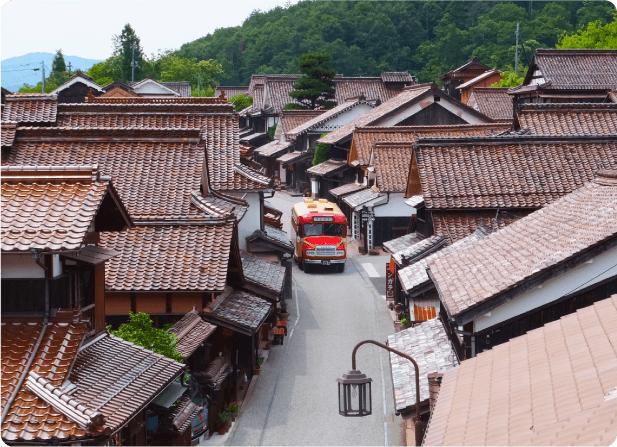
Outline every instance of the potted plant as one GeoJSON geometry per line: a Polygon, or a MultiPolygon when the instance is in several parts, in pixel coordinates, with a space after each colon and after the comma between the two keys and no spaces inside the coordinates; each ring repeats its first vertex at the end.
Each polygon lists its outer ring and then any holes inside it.
{"type": "Polygon", "coordinates": [[[229,422],[231,418],[231,413],[227,410],[229,409],[225,409],[225,410],[219,413],[219,417],[222,424],[218,431],[219,435],[224,435],[229,429],[229,422]]]}
{"type": "Polygon", "coordinates": [[[234,421],[235,421],[238,410],[238,406],[235,402],[231,402],[228,408],[228,410],[231,416],[231,420],[234,421]]]}
{"type": "Polygon", "coordinates": [[[409,326],[411,322],[410,320],[410,316],[407,314],[405,314],[401,319],[401,325],[404,327],[408,327],[408,324],[409,326]]]}
{"type": "Polygon", "coordinates": [[[259,375],[261,370],[261,365],[264,363],[265,359],[264,357],[260,357],[257,359],[257,363],[255,367],[254,368],[254,375],[259,375]]]}
{"type": "Polygon", "coordinates": [[[283,298],[280,303],[280,311],[278,312],[278,316],[279,320],[283,321],[287,321],[289,317],[290,313],[288,312],[287,311],[287,307],[285,299],[283,298]]]}

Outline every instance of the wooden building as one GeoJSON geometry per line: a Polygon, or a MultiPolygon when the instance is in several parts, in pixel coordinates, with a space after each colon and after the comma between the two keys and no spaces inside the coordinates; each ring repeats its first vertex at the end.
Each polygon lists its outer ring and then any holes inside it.
{"type": "Polygon", "coordinates": [[[468,104],[469,98],[475,89],[484,87],[489,88],[494,84],[500,82],[501,78],[501,71],[494,69],[487,71],[468,81],[455,88],[460,91],[460,99],[464,104],[468,104]]]}
{"type": "Polygon", "coordinates": [[[102,87],[95,83],[93,79],[82,72],[78,70],[75,75],[52,92],[51,93],[57,96],[58,103],[83,103],[90,92],[95,96],[99,96],[105,93],[102,87]]]}
{"type": "Polygon", "coordinates": [[[461,91],[457,88],[461,85],[481,75],[491,69],[491,68],[482,63],[479,58],[471,58],[463,65],[440,76],[440,80],[443,82],[445,92],[458,100],[461,100],[461,91]]]}

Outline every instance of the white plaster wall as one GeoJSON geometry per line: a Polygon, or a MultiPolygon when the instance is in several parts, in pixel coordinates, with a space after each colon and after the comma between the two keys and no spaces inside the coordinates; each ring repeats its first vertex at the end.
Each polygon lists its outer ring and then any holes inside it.
{"type": "Polygon", "coordinates": [[[239,246],[241,250],[247,250],[247,245],[246,238],[260,228],[261,219],[259,193],[255,192],[251,192],[246,194],[246,195],[238,193],[227,193],[230,195],[237,197],[241,197],[248,202],[249,207],[246,213],[238,224],[239,246]]]}
{"type": "Polygon", "coordinates": [[[325,132],[329,132],[335,130],[344,125],[360,117],[367,113],[374,108],[367,104],[359,104],[351,109],[346,111],[331,119],[327,121],[321,125],[312,129],[311,128],[311,132],[320,132],[320,135],[325,132]]]}
{"type": "Polygon", "coordinates": [[[581,290],[609,278],[617,276],[617,246],[592,259],[593,262],[585,263],[554,278],[499,307],[490,312],[490,315],[479,317],[474,322],[474,332],[480,331],[539,307],[552,302],[577,290],[581,290]]]}
{"type": "Polygon", "coordinates": [[[147,83],[134,90],[139,94],[152,94],[157,95],[166,94],[170,96],[174,96],[173,93],[166,89],[164,89],[157,85],[153,83],[147,83]]]}
{"type": "Polygon", "coordinates": [[[414,208],[412,208],[405,204],[405,193],[390,193],[389,198],[389,202],[383,205],[375,206],[374,209],[376,217],[409,217],[416,212],[414,208]]]}
{"type": "MultiPolygon", "coordinates": [[[[373,124],[383,127],[391,127],[414,115],[430,105],[434,103],[434,96],[430,96],[408,108],[404,109],[383,121],[373,124]]],[[[446,98],[440,97],[440,100],[436,103],[440,106],[451,112],[470,124],[480,124],[486,122],[464,110],[459,106],[453,103],[450,103],[446,98]]]]}
{"type": "Polygon", "coordinates": [[[1,279],[15,279],[24,278],[26,279],[45,278],[45,272],[35,261],[32,254],[11,254],[3,253],[1,256],[1,279]]]}

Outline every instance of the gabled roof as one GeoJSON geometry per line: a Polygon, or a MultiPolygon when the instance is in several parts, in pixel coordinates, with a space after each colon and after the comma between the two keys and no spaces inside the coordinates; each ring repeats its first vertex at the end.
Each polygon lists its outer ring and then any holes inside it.
{"type": "Polygon", "coordinates": [[[216,330],[217,326],[208,323],[203,320],[197,311],[193,310],[186,314],[167,331],[177,337],[176,349],[183,355],[183,361],[186,361],[209,336],[216,330]]]}
{"type": "Polygon", "coordinates": [[[406,192],[409,169],[412,156],[412,150],[411,145],[404,143],[402,145],[395,143],[377,143],[373,151],[373,164],[375,168],[376,180],[376,184],[381,192],[406,192]]]}
{"type": "Polygon", "coordinates": [[[263,241],[274,246],[274,248],[286,253],[293,253],[294,247],[289,238],[288,234],[282,230],[267,224],[266,223],[264,231],[258,230],[246,238],[248,242],[252,242],[263,241]]]}
{"type": "Polygon", "coordinates": [[[328,112],[323,110],[284,110],[279,114],[280,121],[280,125],[284,134],[301,125],[317,117],[322,114],[328,112]]]}
{"type": "Polygon", "coordinates": [[[218,325],[229,328],[238,332],[251,336],[257,332],[265,320],[272,311],[272,303],[264,299],[243,291],[233,289],[229,288],[217,299],[212,307],[204,316],[206,320],[218,325]]]}
{"type": "Polygon", "coordinates": [[[405,83],[410,85],[416,83],[416,78],[407,71],[402,72],[381,72],[381,78],[384,83],[405,83]]]}
{"type": "Polygon", "coordinates": [[[604,243],[600,253],[608,249],[610,241],[617,242],[617,170],[600,170],[596,179],[544,208],[518,220],[478,242],[429,263],[430,272],[439,291],[441,300],[452,318],[483,304],[483,314],[502,304],[494,299],[508,291],[508,301],[517,295],[520,286],[531,279],[543,275],[544,281],[551,277],[550,272],[557,266],[569,263],[567,269],[575,268],[578,255],[604,243]]]}
{"type": "Polygon", "coordinates": [[[294,140],[305,133],[317,127],[322,127],[329,121],[347,112],[360,105],[367,105],[374,108],[374,104],[362,99],[355,98],[343,102],[331,109],[326,111],[321,114],[290,130],[284,133],[287,138],[294,140]]]}
{"type": "Polygon", "coordinates": [[[475,87],[466,105],[471,107],[496,121],[512,121],[513,117],[513,100],[512,96],[508,94],[509,88],[475,87]]]}
{"type": "Polygon", "coordinates": [[[323,176],[332,175],[349,168],[346,160],[338,160],[330,159],[325,161],[306,170],[307,173],[312,174],[318,176],[323,176]]]}
{"type": "Polygon", "coordinates": [[[56,121],[57,104],[57,96],[47,94],[43,95],[31,94],[12,94],[6,96],[6,102],[2,107],[2,123],[16,122],[20,124],[53,123],[56,121]]]}
{"type": "Polygon", "coordinates": [[[385,194],[381,194],[377,188],[373,187],[367,189],[361,190],[357,192],[344,196],[342,200],[353,209],[354,209],[362,205],[380,198],[385,197],[385,194]]]}
{"type": "Polygon", "coordinates": [[[469,58],[465,64],[440,76],[440,80],[445,80],[449,78],[454,77],[460,76],[465,73],[471,70],[488,70],[491,68],[484,64],[477,58],[469,58]]]}
{"type": "Polygon", "coordinates": [[[96,83],[95,83],[93,79],[82,72],[78,70],[70,79],[61,85],[51,93],[56,95],[62,91],[70,87],[76,83],[80,83],[84,84],[92,89],[102,92],[104,91],[102,87],[96,83]]]}
{"type": "MultiPolygon", "coordinates": [[[[130,85],[134,92],[141,96],[154,95],[158,95],[182,97],[185,96],[175,89],[165,83],[159,82],[153,79],[149,78],[145,78],[145,79],[130,85]],[[149,88],[153,87],[159,90],[156,92],[150,92],[144,91],[140,92],[140,89],[149,88]]],[[[176,82],[171,84],[177,84],[176,82]]]]}
{"type": "Polygon", "coordinates": [[[615,347],[617,339],[617,297],[615,295],[521,336],[510,340],[461,363],[444,373],[436,404],[425,435],[424,444],[434,446],[447,445],[611,445],[617,436],[617,425],[614,420],[617,409],[617,352],[615,347]]]}
{"type": "Polygon", "coordinates": [[[120,254],[106,263],[106,289],[112,291],[164,291],[175,290],[220,292],[225,288],[234,222],[222,222],[199,225],[142,225],[120,233],[102,232],[100,246],[120,252],[120,254]]]}
{"type": "Polygon", "coordinates": [[[606,134],[617,135],[617,104],[611,103],[602,104],[588,103],[539,103],[537,104],[524,104],[519,107],[517,112],[515,128],[529,130],[531,134],[542,135],[573,135],[606,134]]]}
{"type": "MultiPolygon", "coordinates": [[[[433,83],[428,83],[406,87],[396,96],[378,106],[364,115],[335,130],[317,141],[321,143],[332,144],[342,143],[351,139],[354,130],[359,127],[384,125],[384,127],[392,127],[397,124],[387,120],[394,115],[421,103],[421,101],[430,97],[431,102],[436,95],[439,99],[449,103],[473,117],[483,122],[489,123],[493,121],[484,115],[448,95],[440,89],[433,83]]],[[[426,104],[418,109],[418,111],[430,104],[426,104]]],[[[401,117],[401,121],[405,118],[401,117]]]]}
{"type": "Polygon", "coordinates": [[[210,216],[217,219],[225,219],[233,215],[239,222],[248,209],[248,204],[245,200],[227,195],[216,191],[211,191],[210,194],[204,196],[199,190],[191,191],[191,204],[210,216]]]}
{"type": "Polygon", "coordinates": [[[503,137],[457,138],[429,139],[416,141],[414,149],[425,202],[427,209],[484,208],[539,208],[580,187],[585,183],[593,179],[598,168],[617,167],[617,139],[606,136],[545,136],[509,136],[503,137]]]}
{"type": "Polygon", "coordinates": [[[480,136],[496,134],[510,128],[510,125],[501,123],[487,123],[485,124],[439,125],[423,126],[404,126],[382,127],[372,126],[358,127],[353,130],[353,135],[348,160],[351,165],[357,161],[357,165],[364,166],[370,165],[370,158],[375,142],[404,142],[413,143],[420,137],[444,137],[467,136],[480,136]]]}
{"type": "Polygon", "coordinates": [[[180,94],[181,97],[191,97],[192,95],[190,82],[186,81],[181,81],[177,82],[158,82],[162,85],[175,91],[180,94]]]}
{"type": "Polygon", "coordinates": [[[255,153],[263,157],[270,157],[275,158],[283,154],[288,148],[292,146],[292,142],[285,142],[276,140],[260,147],[255,149],[255,153]]]}
{"type": "Polygon", "coordinates": [[[462,90],[463,89],[470,87],[479,82],[496,74],[500,74],[503,73],[499,70],[495,69],[490,69],[466,82],[456,87],[456,89],[462,90]]]}
{"type": "Polygon", "coordinates": [[[444,236],[440,235],[435,235],[417,242],[407,247],[400,249],[391,256],[399,267],[404,267],[412,264],[445,246],[447,242],[444,236]]]}
{"type": "Polygon", "coordinates": [[[106,92],[108,92],[113,89],[118,88],[132,93],[132,87],[128,84],[116,79],[111,83],[104,86],[101,88],[106,92]]]}
{"type": "Polygon", "coordinates": [[[355,182],[347,184],[329,190],[328,192],[336,198],[341,198],[349,194],[365,189],[368,186],[355,182]]]}
{"type": "MultiPolygon", "coordinates": [[[[133,224],[109,177],[101,176],[96,166],[2,166],[2,252],[39,250],[46,251],[75,251],[81,248],[88,233],[105,201],[104,213],[111,219],[124,223],[115,230],[121,230],[133,224]]],[[[98,226],[105,226],[100,222],[98,226]]]]}
{"type": "MultiPolygon", "coordinates": [[[[449,339],[448,334],[439,317],[422,323],[416,326],[388,336],[388,346],[410,356],[416,360],[419,366],[420,400],[421,404],[429,399],[429,385],[427,376],[429,373],[444,372],[458,365],[459,361],[449,339]]],[[[390,352],[390,364],[392,375],[395,405],[396,411],[414,409],[416,405],[416,393],[415,370],[414,366],[409,360],[390,352]]]]}

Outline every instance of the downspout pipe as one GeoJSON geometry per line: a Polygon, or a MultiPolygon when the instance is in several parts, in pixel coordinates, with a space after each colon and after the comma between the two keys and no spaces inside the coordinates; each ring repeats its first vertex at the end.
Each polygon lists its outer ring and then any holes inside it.
{"type": "Polygon", "coordinates": [[[23,374],[8,401],[4,407],[1,414],[0,425],[3,423],[9,411],[28,374],[45,334],[48,324],[50,308],[49,307],[49,269],[41,261],[42,254],[40,250],[37,250],[32,253],[36,263],[45,271],[45,313],[43,326],[40,334],[26,366],[23,374]]]}

